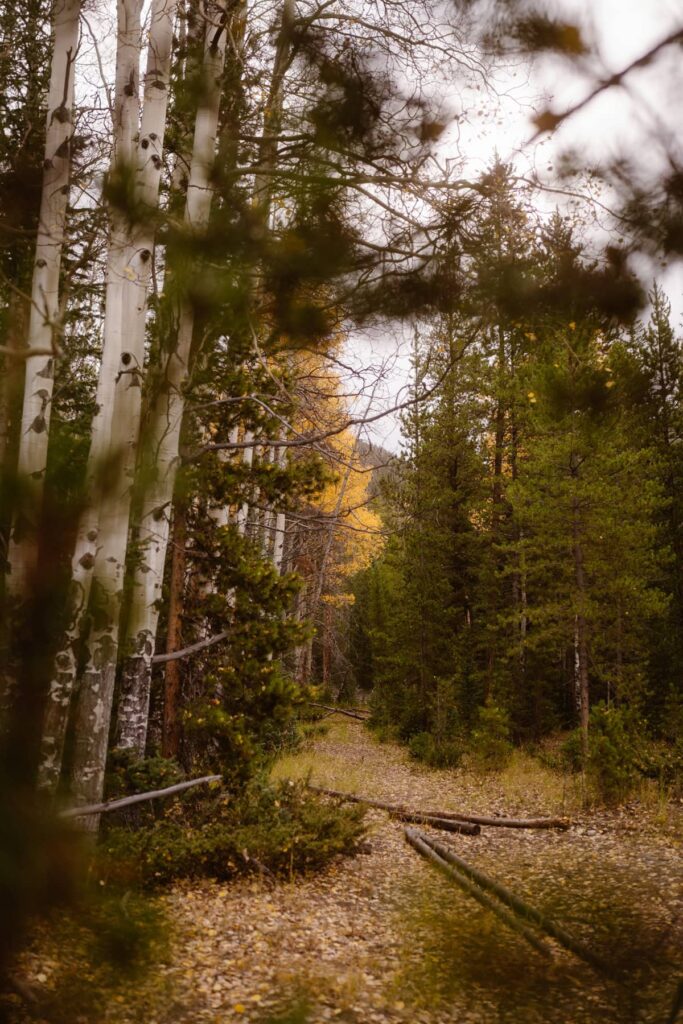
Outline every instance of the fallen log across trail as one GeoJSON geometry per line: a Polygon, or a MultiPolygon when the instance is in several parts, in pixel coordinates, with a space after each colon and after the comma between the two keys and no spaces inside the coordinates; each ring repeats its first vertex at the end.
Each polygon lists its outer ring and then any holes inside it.
{"type": "Polygon", "coordinates": [[[393,804],[336,790],[328,789],[309,784],[309,788],[320,793],[382,809],[397,817],[419,823],[416,815],[426,820],[421,823],[428,823],[426,819],[458,822],[497,827],[522,828],[549,828],[568,829],[572,823],[566,818],[542,818],[526,819],[498,818],[439,811],[415,811],[398,804],[393,804]]]}
{"type": "Polygon", "coordinates": [[[549,947],[532,931],[521,921],[498,903],[492,899],[475,884],[464,875],[453,867],[433,849],[427,841],[427,837],[410,828],[406,827],[404,831],[407,840],[413,848],[432,863],[443,873],[485,908],[493,913],[514,931],[522,935],[530,945],[547,958],[552,958],[552,953],[549,947]]]}
{"type": "Polygon", "coordinates": [[[327,711],[331,714],[338,713],[360,721],[366,721],[370,713],[368,712],[362,712],[355,710],[349,710],[342,708],[329,706],[318,703],[308,702],[308,706],[313,707],[327,711]]]}
{"type": "Polygon", "coordinates": [[[483,889],[494,894],[500,902],[504,904],[526,921],[530,922],[558,942],[559,944],[602,974],[613,976],[614,971],[606,962],[564,929],[534,907],[528,904],[505,887],[474,868],[441,843],[413,829],[405,828],[405,833],[407,841],[416,848],[415,839],[419,839],[423,845],[427,846],[443,861],[483,889]]]}
{"type": "Polygon", "coordinates": [[[426,813],[410,810],[397,805],[388,804],[383,802],[317,786],[309,783],[308,788],[314,792],[333,797],[385,810],[392,817],[402,821],[426,825],[444,831],[468,835],[479,835],[481,830],[479,824],[441,817],[437,814],[426,813]]]}
{"type": "Polygon", "coordinates": [[[201,784],[222,781],[222,775],[211,775],[180,783],[161,789],[133,795],[100,803],[62,810],[59,816],[63,818],[70,818],[110,812],[142,802],[149,801],[156,798],[166,797],[184,791],[201,784]]]}
{"type": "Polygon", "coordinates": [[[566,830],[571,827],[571,820],[565,817],[555,818],[534,818],[522,819],[468,815],[452,812],[430,812],[429,814],[436,815],[442,818],[460,821],[468,821],[487,826],[523,829],[555,829],[566,830]]]}
{"type": "Polygon", "coordinates": [[[390,816],[404,822],[427,825],[438,830],[467,835],[479,835],[481,830],[480,826],[473,823],[456,821],[418,812],[402,811],[389,811],[390,816]]]}

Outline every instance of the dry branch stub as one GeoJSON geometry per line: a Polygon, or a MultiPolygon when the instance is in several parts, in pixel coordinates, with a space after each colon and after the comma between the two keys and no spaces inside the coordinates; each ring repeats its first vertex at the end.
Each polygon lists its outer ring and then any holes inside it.
{"type": "Polygon", "coordinates": [[[428,836],[406,828],[406,836],[410,832],[417,836],[436,853],[439,857],[482,888],[491,892],[502,902],[521,917],[537,926],[566,949],[601,973],[611,976],[615,973],[610,966],[581,942],[534,907],[528,904],[502,885],[468,864],[447,847],[428,836]]]}
{"type": "Polygon", "coordinates": [[[479,824],[443,818],[436,814],[426,813],[410,810],[401,806],[317,786],[309,783],[308,788],[315,792],[332,797],[366,805],[387,811],[391,816],[400,820],[426,825],[444,831],[468,835],[477,835],[481,832],[479,824]]]}
{"type": "Polygon", "coordinates": [[[418,852],[432,863],[443,873],[485,908],[493,913],[509,927],[516,932],[524,937],[529,944],[546,958],[552,958],[552,953],[549,947],[533,932],[523,923],[487,895],[464,875],[453,867],[433,849],[432,845],[427,842],[427,837],[406,826],[404,833],[409,844],[418,852]]]}

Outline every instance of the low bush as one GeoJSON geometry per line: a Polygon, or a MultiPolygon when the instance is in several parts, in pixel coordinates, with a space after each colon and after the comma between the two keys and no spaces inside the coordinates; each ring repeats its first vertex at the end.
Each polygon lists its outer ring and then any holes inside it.
{"type": "Polygon", "coordinates": [[[184,780],[184,773],[177,761],[159,756],[140,758],[132,748],[116,748],[110,752],[107,763],[106,794],[108,799],[165,788],[184,780]]]}
{"type": "MultiPolygon", "coordinates": [[[[641,779],[652,776],[668,783],[676,771],[675,749],[666,744],[657,744],[648,737],[646,726],[633,709],[600,703],[591,708],[589,723],[587,760],[585,766],[587,780],[594,799],[605,804],[619,803],[630,795],[641,779]]],[[[581,771],[584,765],[580,730],[575,730],[565,741],[562,747],[562,760],[564,768],[573,772],[581,771]]]]}
{"type": "Polygon", "coordinates": [[[299,783],[283,782],[276,785],[254,782],[240,797],[199,797],[152,825],[141,829],[111,828],[100,846],[98,870],[102,879],[150,887],[161,885],[183,878],[210,877],[225,881],[246,872],[266,873],[281,877],[318,870],[337,854],[353,854],[364,832],[363,811],[360,807],[338,807],[321,801],[299,783]]]}
{"type": "Polygon", "coordinates": [[[439,738],[428,732],[419,732],[410,739],[408,746],[411,757],[437,768],[457,767],[460,763],[462,758],[462,747],[458,739],[451,739],[439,738]]]}
{"type": "Polygon", "coordinates": [[[591,709],[588,740],[587,777],[598,798],[605,803],[618,803],[629,795],[638,779],[638,744],[633,717],[627,709],[608,707],[602,702],[591,709]]]}
{"type": "Polygon", "coordinates": [[[513,752],[513,747],[510,741],[510,723],[508,714],[501,708],[493,704],[488,704],[480,708],[477,725],[470,738],[470,762],[474,768],[483,771],[500,771],[506,766],[513,752]]]}

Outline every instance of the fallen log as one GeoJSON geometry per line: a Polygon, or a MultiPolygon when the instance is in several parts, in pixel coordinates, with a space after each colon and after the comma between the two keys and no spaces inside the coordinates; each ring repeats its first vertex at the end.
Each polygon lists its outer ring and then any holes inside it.
{"type": "Polygon", "coordinates": [[[604,974],[612,975],[613,971],[609,965],[564,929],[534,907],[528,904],[505,887],[474,868],[441,843],[424,834],[420,838],[445,861],[456,868],[482,888],[491,892],[502,902],[520,916],[531,922],[580,959],[604,974]]]}
{"type": "Polygon", "coordinates": [[[409,810],[399,805],[393,805],[382,801],[361,797],[351,794],[316,786],[309,783],[308,788],[321,794],[377,808],[386,811],[393,817],[403,821],[427,825],[445,831],[469,835],[479,835],[481,830],[479,824],[443,818],[437,814],[409,810]]]}
{"type": "Polygon", "coordinates": [[[419,813],[426,817],[442,820],[449,820],[472,823],[478,825],[519,828],[559,828],[566,829],[570,827],[571,822],[567,818],[518,819],[485,817],[451,812],[435,811],[415,812],[401,805],[388,803],[343,792],[314,786],[309,784],[310,788],[327,795],[334,796],[356,802],[364,803],[391,812],[410,814],[419,813]]]}
{"type": "Polygon", "coordinates": [[[65,818],[79,817],[102,813],[106,813],[139,803],[181,792],[198,785],[222,780],[222,775],[212,775],[180,783],[161,789],[95,804],[62,810],[59,816],[65,818]]]}
{"type": "Polygon", "coordinates": [[[552,958],[551,949],[533,932],[520,921],[488,896],[465,876],[456,870],[444,859],[426,842],[426,838],[412,828],[404,828],[404,834],[409,844],[418,852],[433,863],[436,867],[485,908],[493,913],[514,931],[522,935],[530,945],[547,958],[552,958]]]}
{"type": "Polygon", "coordinates": [[[390,816],[402,821],[426,825],[444,831],[468,835],[479,835],[481,830],[480,825],[467,822],[460,822],[417,812],[397,811],[389,811],[390,816]]]}
{"type": "Polygon", "coordinates": [[[571,820],[565,817],[555,818],[537,818],[521,819],[498,817],[491,817],[475,815],[468,815],[452,812],[428,812],[443,818],[464,821],[468,821],[487,826],[523,829],[558,829],[565,830],[571,827],[571,820]]]}
{"type": "Polygon", "coordinates": [[[365,714],[361,714],[345,709],[337,707],[333,707],[321,704],[320,703],[308,702],[309,706],[325,710],[331,713],[336,713],[348,716],[356,720],[366,721],[366,718],[365,714]]]}

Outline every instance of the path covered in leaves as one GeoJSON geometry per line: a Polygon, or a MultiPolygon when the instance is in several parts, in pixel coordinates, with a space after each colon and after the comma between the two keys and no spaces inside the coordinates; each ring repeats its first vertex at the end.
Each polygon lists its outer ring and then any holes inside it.
{"type": "MultiPolygon", "coordinates": [[[[274,884],[267,880],[179,887],[165,899],[176,929],[171,962],[164,969],[164,989],[174,998],[156,1014],[157,1024],[173,1021],[251,1022],[421,1022],[558,1021],[666,1022],[677,976],[676,949],[682,947],[679,838],[680,808],[655,804],[574,816],[575,826],[568,833],[485,828],[479,837],[438,835],[461,855],[545,911],[610,960],[620,973],[618,981],[604,979],[558,947],[550,964],[490,914],[433,871],[404,842],[402,826],[381,812],[369,812],[367,849],[355,858],[342,858],[314,878],[274,884]]],[[[415,763],[396,745],[377,743],[361,724],[338,721],[310,752],[283,760],[279,775],[300,777],[310,771],[314,782],[417,807],[490,814],[555,815],[568,810],[561,780],[523,764],[498,777],[427,769],[415,763]]]]}

